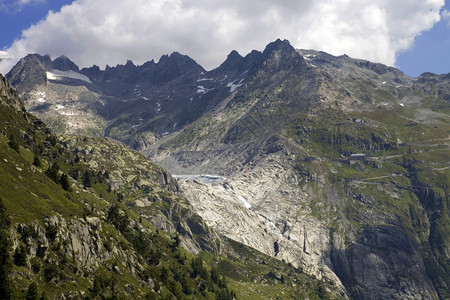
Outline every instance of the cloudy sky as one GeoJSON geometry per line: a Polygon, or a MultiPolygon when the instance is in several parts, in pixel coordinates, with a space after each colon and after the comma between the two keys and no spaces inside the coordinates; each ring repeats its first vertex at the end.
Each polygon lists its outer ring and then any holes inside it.
{"type": "Polygon", "coordinates": [[[31,0],[0,0],[0,63],[0,73],[5,74],[22,57],[30,53],[48,54],[54,58],[62,54],[66,55],[81,67],[97,64],[103,69],[107,63],[111,66],[125,63],[128,58],[139,64],[151,59],[158,60],[161,55],[176,51],[190,56],[207,69],[215,68],[223,62],[230,50],[237,50],[242,56],[254,49],[263,50],[266,44],[278,38],[288,39],[295,48],[323,50],[335,55],[347,54],[352,57],[365,59],[398,67],[409,75],[417,76],[423,72],[450,73],[450,5],[443,0],[249,0],[31,0]]]}

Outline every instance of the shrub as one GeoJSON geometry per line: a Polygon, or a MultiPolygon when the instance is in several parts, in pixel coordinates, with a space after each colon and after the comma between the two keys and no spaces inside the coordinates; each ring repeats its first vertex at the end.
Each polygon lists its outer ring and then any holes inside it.
{"type": "Polygon", "coordinates": [[[33,257],[30,262],[31,264],[31,268],[34,273],[39,273],[42,264],[40,259],[37,257],[33,257]]]}
{"type": "Polygon", "coordinates": [[[42,163],[41,162],[40,158],[36,155],[34,155],[33,163],[32,163],[33,165],[38,167],[41,166],[42,163]]]}
{"type": "Polygon", "coordinates": [[[59,270],[56,264],[52,263],[49,263],[45,266],[44,271],[44,277],[47,283],[48,282],[49,282],[54,278],[58,276],[59,276],[59,270]]]}
{"type": "Polygon", "coordinates": [[[14,255],[14,263],[18,266],[26,266],[27,264],[27,255],[26,248],[24,244],[20,244],[15,250],[14,255]]]}
{"type": "Polygon", "coordinates": [[[17,152],[19,152],[19,145],[16,141],[14,137],[14,136],[11,135],[8,144],[11,148],[17,152]]]}
{"type": "Polygon", "coordinates": [[[36,283],[34,282],[32,282],[29,286],[27,293],[25,298],[28,300],[38,300],[38,296],[39,292],[38,291],[38,287],[36,283]]]}

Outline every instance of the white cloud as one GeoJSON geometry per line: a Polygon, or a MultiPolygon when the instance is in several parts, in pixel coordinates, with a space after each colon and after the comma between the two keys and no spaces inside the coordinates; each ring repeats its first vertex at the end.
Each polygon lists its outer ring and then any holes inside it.
{"type": "Polygon", "coordinates": [[[33,3],[42,3],[46,1],[44,0],[18,0],[17,3],[18,1],[19,5],[25,5],[33,3]]]}
{"type": "Polygon", "coordinates": [[[450,26],[450,11],[446,9],[442,11],[441,14],[442,18],[444,19],[448,22],[448,26],[450,26]]]}
{"type": "Polygon", "coordinates": [[[0,12],[2,11],[10,13],[15,13],[22,10],[22,8],[26,5],[33,4],[44,3],[48,0],[0,0],[0,12]]]}
{"type": "Polygon", "coordinates": [[[0,62],[0,72],[5,72],[19,59],[29,53],[49,54],[55,56],[65,54],[81,66],[99,65],[123,63],[130,57],[137,64],[176,51],[189,55],[207,69],[217,67],[231,50],[237,50],[244,55],[253,49],[262,50],[266,44],[278,38],[288,39],[294,47],[323,50],[335,55],[346,54],[351,56],[394,65],[397,54],[411,47],[416,36],[429,29],[440,20],[440,10],[444,4],[444,0],[415,0],[401,1],[377,0],[287,0],[283,1],[263,0],[151,0],[95,0],[77,0],[70,5],[66,5],[58,12],[50,12],[45,20],[23,31],[21,39],[15,41],[7,51],[14,59],[0,62]]]}

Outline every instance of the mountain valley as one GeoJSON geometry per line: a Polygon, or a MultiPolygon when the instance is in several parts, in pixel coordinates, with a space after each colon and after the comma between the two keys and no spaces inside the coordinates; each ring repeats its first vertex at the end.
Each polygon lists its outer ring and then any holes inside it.
{"type": "MultiPolygon", "coordinates": [[[[0,95],[9,112],[2,120],[3,144],[20,139],[19,153],[6,145],[5,160],[21,162],[11,171],[16,178],[3,178],[1,194],[7,209],[17,209],[18,214],[11,217],[20,234],[32,223],[36,232],[45,232],[44,226],[66,227],[56,234],[65,238],[70,230],[96,231],[97,238],[76,237],[87,242],[81,246],[60,245],[66,253],[96,247],[95,259],[72,256],[78,267],[87,259],[85,272],[95,273],[104,261],[112,273],[134,275],[142,254],[134,248],[126,233],[151,235],[155,245],[170,248],[172,241],[179,243],[165,261],[150,270],[163,266],[172,270],[176,283],[176,260],[192,261],[201,256],[211,269],[215,265],[228,283],[223,292],[233,290],[237,299],[283,298],[336,299],[448,299],[450,280],[450,216],[449,212],[450,152],[450,74],[436,75],[428,72],[414,79],[391,67],[345,56],[336,57],[320,51],[295,49],[285,40],[276,40],[260,52],[255,50],[244,57],[233,50],[218,68],[208,72],[189,57],[176,53],[136,66],[132,61],[102,70],[97,66],[81,69],[64,56],[54,59],[33,53],[21,60],[6,76],[17,93],[4,81],[0,95]],[[45,169],[32,167],[33,157],[38,148],[48,170],[55,160],[76,187],[68,194],[60,187],[51,196],[33,187],[27,195],[12,197],[15,180],[25,168],[44,186],[55,185],[44,173],[45,169]],[[115,224],[109,216],[114,203],[131,218],[127,227],[115,224]],[[31,209],[39,215],[33,215],[19,207],[34,197],[46,199],[55,203],[31,209]],[[112,256],[100,241],[104,235],[110,236],[111,245],[125,245],[112,256]],[[89,187],[83,183],[86,169],[99,181],[89,187]],[[50,132],[36,117],[40,118],[59,136],[57,142],[50,132]],[[128,268],[110,260],[128,261],[128,268]],[[11,127],[10,115],[21,124],[11,127]],[[75,205],[72,213],[64,209],[75,205]]],[[[146,286],[139,279],[141,292],[175,296],[175,288],[146,286]]],[[[34,260],[39,238],[51,247],[52,241],[38,234],[38,238],[21,240],[34,260]]],[[[28,284],[42,275],[25,276],[25,269],[18,269],[19,278],[28,284]]],[[[222,291],[219,282],[201,297],[214,298],[213,291],[222,291]]],[[[195,276],[190,284],[200,286],[203,279],[195,276]]],[[[122,295],[132,295],[123,282],[122,295]]]]}

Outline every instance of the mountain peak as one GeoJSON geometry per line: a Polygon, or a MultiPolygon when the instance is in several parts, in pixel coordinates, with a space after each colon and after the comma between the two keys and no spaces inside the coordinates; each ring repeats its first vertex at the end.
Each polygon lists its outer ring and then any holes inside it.
{"type": "Polygon", "coordinates": [[[159,59],[158,65],[170,65],[185,68],[199,68],[204,69],[199,65],[193,59],[186,55],[181,54],[178,52],[173,52],[173,53],[169,55],[165,55],[161,56],[160,61],[159,59]]]}
{"type": "Polygon", "coordinates": [[[273,52],[276,51],[282,50],[286,50],[291,52],[295,52],[295,51],[294,47],[292,47],[289,41],[285,39],[286,40],[277,39],[277,40],[268,44],[263,52],[264,55],[268,55],[273,52]]]}
{"type": "Polygon", "coordinates": [[[235,60],[244,58],[235,50],[232,50],[228,56],[227,55],[227,60],[235,60]]]}
{"type": "Polygon", "coordinates": [[[18,62],[6,75],[6,77],[12,86],[17,89],[24,91],[28,91],[32,90],[34,86],[39,85],[46,84],[47,80],[46,71],[53,69],[52,61],[49,55],[29,54],[18,62]]]}
{"type": "Polygon", "coordinates": [[[135,64],[131,61],[133,60],[128,59],[125,65],[126,66],[130,66],[135,67],[135,64]]]}
{"type": "Polygon", "coordinates": [[[152,73],[151,77],[153,78],[154,82],[166,82],[172,80],[177,77],[183,74],[190,72],[201,72],[206,71],[198,63],[188,56],[181,54],[177,52],[173,52],[172,54],[168,55],[163,55],[153,69],[152,64],[145,66],[151,68],[147,71],[152,73]]]}
{"type": "Polygon", "coordinates": [[[52,66],[53,64],[53,69],[57,69],[63,71],[67,71],[71,70],[77,72],[79,72],[79,67],[67,57],[65,55],[61,55],[53,61],[52,66]]]}
{"type": "Polygon", "coordinates": [[[40,65],[43,69],[47,70],[52,69],[52,61],[49,55],[32,54],[28,54],[28,55],[21,59],[18,64],[35,64],[40,65]]]}
{"type": "Polygon", "coordinates": [[[290,69],[294,66],[304,64],[304,60],[301,56],[289,42],[288,40],[283,40],[277,39],[277,40],[267,45],[262,54],[262,58],[265,62],[264,63],[265,66],[270,68],[273,70],[286,68],[290,69]]]}
{"type": "Polygon", "coordinates": [[[234,69],[238,69],[242,63],[243,59],[243,57],[235,50],[234,50],[230,52],[230,53],[227,57],[227,58],[218,68],[218,69],[226,71],[230,71],[234,69]]]}

